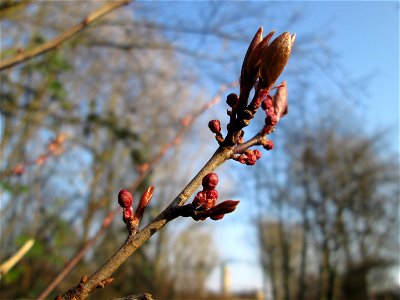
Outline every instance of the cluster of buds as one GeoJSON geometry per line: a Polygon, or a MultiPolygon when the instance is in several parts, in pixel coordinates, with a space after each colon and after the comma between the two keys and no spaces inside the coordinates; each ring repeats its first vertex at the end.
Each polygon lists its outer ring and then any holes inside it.
{"type": "Polygon", "coordinates": [[[231,148],[233,151],[231,158],[243,164],[250,165],[254,165],[261,156],[261,153],[257,150],[249,150],[253,146],[263,146],[264,149],[269,150],[273,149],[274,145],[272,141],[267,139],[266,136],[274,131],[275,127],[280,119],[287,114],[288,110],[287,84],[284,80],[280,85],[273,87],[276,81],[284,69],[289,59],[296,35],[286,32],[279,36],[270,43],[272,37],[275,32],[270,32],[266,37],[262,37],[263,30],[260,28],[255,35],[249,46],[244,58],[241,71],[240,82],[240,95],[232,93],[227,96],[226,102],[230,108],[226,111],[230,119],[227,128],[228,133],[224,139],[221,134],[221,128],[219,120],[213,120],[209,122],[209,127],[212,132],[216,134],[216,139],[221,146],[231,148]],[[258,134],[245,142],[243,128],[249,125],[251,120],[260,107],[263,109],[266,115],[264,124],[258,134]],[[254,95],[249,104],[250,91],[254,88],[254,95]],[[273,96],[269,94],[274,88],[278,91],[273,96]]]}
{"type": "Polygon", "coordinates": [[[154,186],[149,186],[146,190],[141,197],[140,202],[134,214],[132,206],[133,204],[133,195],[129,191],[124,189],[119,192],[118,197],[118,201],[119,205],[123,208],[123,221],[127,226],[130,233],[132,233],[137,230],[139,223],[143,216],[144,212],[152,198],[154,190],[154,186]]]}
{"type": "Polygon", "coordinates": [[[241,163],[242,164],[251,165],[255,165],[256,161],[261,158],[261,152],[258,150],[246,150],[245,152],[239,155],[237,155],[233,156],[233,159],[241,163]]]}
{"type": "Polygon", "coordinates": [[[219,220],[223,218],[225,214],[229,213],[235,210],[237,205],[238,205],[239,201],[228,200],[216,205],[216,202],[218,198],[218,192],[216,189],[219,180],[216,173],[210,173],[203,177],[202,182],[203,190],[197,193],[192,203],[185,207],[184,206],[185,212],[182,212],[181,216],[191,216],[195,220],[205,220],[208,216],[213,220],[219,220]]]}
{"type": "Polygon", "coordinates": [[[284,80],[280,85],[276,87],[277,90],[275,96],[267,95],[261,104],[262,109],[264,110],[266,115],[265,122],[264,126],[260,133],[263,135],[270,134],[273,130],[276,124],[277,124],[281,117],[285,116],[288,112],[287,89],[287,84],[284,80]]]}

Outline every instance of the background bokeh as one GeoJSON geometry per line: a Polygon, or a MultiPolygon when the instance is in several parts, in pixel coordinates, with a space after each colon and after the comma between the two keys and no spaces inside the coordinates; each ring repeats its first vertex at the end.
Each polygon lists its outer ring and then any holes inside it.
{"type": "MultiPolygon", "coordinates": [[[[171,141],[181,126],[181,119],[194,113],[214,97],[222,86],[237,81],[244,54],[255,32],[261,25],[266,33],[276,29],[276,35],[286,31],[297,34],[291,58],[279,81],[287,80],[289,89],[289,112],[271,136],[276,146],[252,167],[229,161],[218,169],[220,200],[241,199],[237,210],[220,221],[175,220],[154,236],[117,271],[112,285],[94,294],[93,299],[104,299],[148,292],[158,299],[208,299],[222,297],[251,299],[398,299],[399,292],[399,2],[371,2],[149,1],[136,1],[107,15],[53,51],[1,72],[0,134],[1,142],[0,263],[12,256],[30,237],[35,239],[34,246],[19,263],[0,279],[0,299],[35,298],[97,231],[106,215],[117,207],[117,191],[130,187],[142,167],[171,141]]],[[[137,190],[136,197],[150,184],[156,185],[154,200],[145,217],[144,224],[168,205],[215,151],[217,144],[206,126],[210,119],[220,119],[224,132],[227,122],[225,96],[239,89],[229,87],[223,94],[220,102],[201,114],[178,144],[168,151],[137,190]]],[[[11,1],[0,1],[1,59],[42,44],[79,22],[89,13],[103,5],[104,1],[11,1]]],[[[52,293],[51,298],[75,285],[84,274],[90,275],[116,251],[127,235],[120,215],[79,264],[52,293]]],[[[246,131],[247,138],[263,125],[263,116],[258,115],[246,131]]]]}

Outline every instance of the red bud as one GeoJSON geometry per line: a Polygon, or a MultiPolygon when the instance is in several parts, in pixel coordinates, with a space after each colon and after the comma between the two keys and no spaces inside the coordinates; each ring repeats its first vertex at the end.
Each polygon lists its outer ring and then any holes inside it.
{"type": "Polygon", "coordinates": [[[273,141],[271,140],[265,140],[263,143],[263,145],[264,149],[268,150],[272,150],[274,146],[273,141]]]}
{"type": "Polygon", "coordinates": [[[215,133],[219,133],[221,130],[220,121],[218,120],[211,120],[210,122],[209,120],[208,126],[211,131],[211,132],[215,133]]]}
{"type": "Polygon", "coordinates": [[[219,180],[218,179],[218,175],[215,173],[210,173],[203,177],[202,181],[202,185],[205,190],[210,190],[215,189],[215,188],[217,185],[219,180]]]}
{"type": "Polygon", "coordinates": [[[124,189],[120,191],[118,195],[118,202],[120,206],[124,208],[131,207],[133,203],[133,197],[131,193],[127,190],[124,189]]]}
{"type": "Polygon", "coordinates": [[[258,150],[254,150],[253,152],[257,159],[257,160],[261,158],[261,152],[258,150]]]}

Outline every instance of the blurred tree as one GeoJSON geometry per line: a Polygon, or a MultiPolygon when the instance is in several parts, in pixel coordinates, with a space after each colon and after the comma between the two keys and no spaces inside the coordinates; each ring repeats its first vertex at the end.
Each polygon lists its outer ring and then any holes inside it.
{"type": "Polygon", "coordinates": [[[313,131],[303,127],[301,132],[293,132],[292,137],[288,139],[288,147],[290,151],[290,162],[285,175],[279,175],[264,182],[269,190],[269,210],[275,206],[279,218],[274,221],[266,221],[260,217],[259,228],[261,245],[263,254],[267,259],[262,259],[264,270],[268,273],[273,290],[274,299],[368,299],[373,293],[373,285],[368,279],[373,270],[386,269],[386,281],[392,268],[399,265],[398,255],[399,245],[397,239],[399,221],[398,217],[399,181],[398,166],[395,159],[383,151],[381,138],[364,136],[359,133],[354,134],[340,130],[340,125],[334,128],[324,125],[313,127],[313,131]],[[294,264],[293,268],[287,267],[294,264]]]}

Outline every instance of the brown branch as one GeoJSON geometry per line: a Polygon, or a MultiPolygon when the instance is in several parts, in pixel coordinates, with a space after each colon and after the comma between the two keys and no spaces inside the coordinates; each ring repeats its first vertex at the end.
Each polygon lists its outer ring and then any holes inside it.
{"type": "MultiPolygon", "coordinates": [[[[218,103],[222,95],[228,88],[236,85],[236,83],[232,83],[229,85],[222,85],[216,95],[211,100],[206,103],[197,111],[190,115],[183,118],[181,122],[182,126],[172,140],[166,145],[162,147],[161,151],[146,163],[140,174],[132,184],[129,189],[133,194],[148,174],[161,160],[166,154],[168,150],[174,146],[181,139],[197,118],[214,105],[218,103]]],[[[77,264],[92,247],[95,243],[105,232],[111,224],[114,218],[122,209],[118,206],[117,208],[107,215],[102,225],[93,237],[89,240],[86,243],[72,258],[65,266],[64,268],[37,298],[37,300],[44,300],[62,281],[73,269],[77,264]]]]}
{"type": "Polygon", "coordinates": [[[111,2],[105,4],[97,10],[88,15],[85,19],[78,24],[68,29],[62,33],[57,37],[49,41],[44,44],[22,53],[16,55],[10,58],[0,61],[0,70],[6,69],[42,54],[43,54],[57,47],[70,38],[87,27],[97,19],[123,5],[129,4],[133,0],[119,0],[111,2]]]}
{"type": "Polygon", "coordinates": [[[213,171],[224,162],[230,158],[232,154],[231,148],[219,147],[210,159],[191,181],[172,202],[169,206],[154,219],[144,228],[135,234],[130,234],[121,247],[101,268],[83,283],[82,282],[75,288],[73,288],[65,293],[60,299],[84,299],[99,286],[99,284],[110,277],[137,249],[155,233],[170,221],[179,216],[179,212],[176,208],[183,205],[200,185],[204,176],[213,171]]]}

